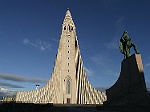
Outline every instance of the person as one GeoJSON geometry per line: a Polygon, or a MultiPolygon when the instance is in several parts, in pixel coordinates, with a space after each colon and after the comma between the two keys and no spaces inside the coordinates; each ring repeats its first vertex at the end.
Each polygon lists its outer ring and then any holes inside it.
{"type": "Polygon", "coordinates": [[[136,54],[139,54],[135,44],[132,42],[131,43],[131,38],[132,37],[128,36],[128,32],[126,31],[125,30],[120,40],[119,44],[119,48],[121,53],[124,54],[124,58],[126,59],[126,58],[130,57],[130,48],[133,47],[136,54]]]}

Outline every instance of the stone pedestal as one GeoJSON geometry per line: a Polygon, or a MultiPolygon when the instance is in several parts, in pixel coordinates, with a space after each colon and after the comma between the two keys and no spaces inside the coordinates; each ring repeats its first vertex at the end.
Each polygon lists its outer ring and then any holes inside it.
{"type": "Polygon", "coordinates": [[[142,61],[141,56],[140,54],[135,54],[130,57],[122,61],[121,72],[119,77],[115,84],[110,88],[106,90],[107,100],[108,101],[104,102],[104,105],[117,106],[131,106],[129,105],[136,106],[149,106],[150,104],[150,93],[147,91],[144,77],[144,73],[142,61]]]}

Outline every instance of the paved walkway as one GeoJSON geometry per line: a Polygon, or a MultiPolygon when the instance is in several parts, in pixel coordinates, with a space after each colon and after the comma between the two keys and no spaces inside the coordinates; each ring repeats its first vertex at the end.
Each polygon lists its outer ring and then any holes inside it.
{"type": "Polygon", "coordinates": [[[5,104],[1,104],[0,107],[0,112],[112,112],[110,111],[104,111],[96,108],[96,105],[63,105],[53,104],[55,105],[51,104],[40,104],[24,103],[3,103],[5,104]]]}
{"type": "Polygon", "coordinates": [[[49,109],[50,110],[43,111],[46,112],[109,112],[111,111],[106,111],[100,110],[96,108],[96,105],[53,105],[54,106],[49,109]]]}

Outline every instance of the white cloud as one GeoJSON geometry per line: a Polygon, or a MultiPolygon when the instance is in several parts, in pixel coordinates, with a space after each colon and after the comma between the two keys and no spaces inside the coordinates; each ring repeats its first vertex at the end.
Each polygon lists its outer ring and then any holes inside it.
{"type": "Polygon", "coordinates": [[[59,42],[59,40],[55,39],[53,37],[51,38],[50,39],[56,42],[59,42]]]}
{"type": "Polygon", "coordinates": [[[148,63],[143,66],[147,67],[150,67],[150,63],[148,63]]]}
{"type": "Polygon", "coordinates": [[[42,46],[40,46],[41,51],[44,51],[46,49],[42,46]]]}
{"type": "Polygon", "coordinates": [[[94,63],[99,65],[103,65],[104,61],[104,59],[102,55],[93,55],[95,56],[91,57],[91,59],[94,63]]]}
{"type": "Polygon", "coordinates": [[[118,49],[118,43],[119,43],[117,39],[112,40],[111,42],[103,44],[108,48],[111,49],[118,49]]]}
{"type": "Polygon", "coordinates": [[[103,77],[97,76],[95,75],[93,70],[90,68],[88,68],[84,66],[85,74],[86,72],[87,77],[90,77],[91,79],[91,77],[95,79],[101,79],[103,77]]]}
{"type": "Polygon", "coordinates": [[[16,95],[16,92],[18,91],[11,91],[7,89],[3,88],[0,88],[0,96],[11,96],[16,95]]]}
{"type": "Polygon", "coordinates": [[[116,29],[117,33],[120,33],[121,32],[122,34],[125,29],[124,20],[125,22],[125,16],[122,16],[120,17],[116,20],[114,24],[115,24],[116,29]]]}
{"type": "Polygon", "coordinates": [[[41,50],[42,51],[50,50],[51,48],[51,44],[48,42],[47,41],[35,40],[35,42],[31,42],[29,39],[26,38],[23,40],[23,44],[32,46],[41,50]]]}
{"type": "Polygon", "coordinates": [[[124,22],[125,18],[126,17],[122,16],[120,17],[116,20],[114,24],[115,24],[115,31],[113,35],[111,36],[113,37],[111,41],[110,39],[110,42],[104,44],[105,47],[109,49],[117,49],[118,51],[119,46],[119,42],[122,35],[123,31],[125,31],[125,29],[124,22]]]}
{"type": "Polygon", "coordinates": [[[109,53],[100,53],[102,54],[98,54],[92,57],[91,56],[91,60],[97,65],[94,65],[99,67],[99,71],[102,73],[100,74],[104,74],[113,76],[117,77],[116,76],[118,77],[119,75],[119,71],[114,70],[114,65],[112,63],[113,61],[111,59],[107,58],[109,55],[109,53]]]}
{"type": "Polygon", "coordinates": [[[122,24],[123,20],[124,22],[125,17],[123,16],[121,16],[121,17],[117,19],[116,24],[122,24]]]}
{"type": "Polygon", "coordinates": [[[30,43],[29,39],[25,38],[23,41],[24,44],[26,44],[30,43]]]}
{"type": "Polygon", "coordinates": [[[88,68],[84,66],[85,73],[89,76],[93,76],[93,70],[90,68],[88,68]]]}

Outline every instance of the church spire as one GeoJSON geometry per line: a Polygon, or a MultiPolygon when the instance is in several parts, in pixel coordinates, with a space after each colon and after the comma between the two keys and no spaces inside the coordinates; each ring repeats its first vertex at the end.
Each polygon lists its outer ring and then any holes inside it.
{"type": "Polygon", "coordinates": [[[71,14],[69,10],[69,8],[67,8],[66,14],[65,18],[72,18],[71,14]]]}
{"type": "Polygon", "coordinates": [[[66,12],[65,19],[64,17],[64,22],[70,21],[71,22],[72,21],[73,22],[71,14],[69,8],[68,8],[66,12]]]}
{"type": "Polygon", "coordinates": [[[62,32],[66,33],[75,32],[75,26],[70,12],[69,7],[66,12],[66,13],[62,26],[62,32]]]}

